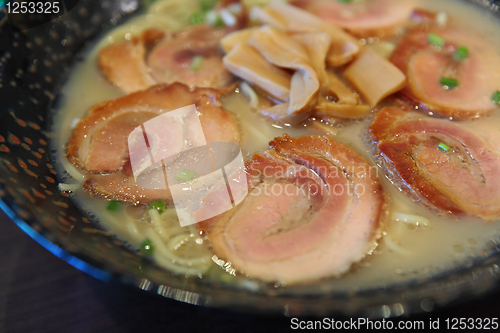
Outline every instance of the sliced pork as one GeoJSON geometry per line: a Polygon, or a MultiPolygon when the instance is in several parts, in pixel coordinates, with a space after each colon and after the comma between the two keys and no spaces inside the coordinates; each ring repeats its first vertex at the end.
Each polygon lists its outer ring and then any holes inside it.
{"type": "Polygon", "coordinates": [[[142,35],[120,43],[110,45],[102,49],[99,54],[99,65],[108,79],[127,93],[145,89],[154,84],[179,82],[184,83],[192,87],[205,87],[222,88],[228,86],[234,78],[224,67],[222,63],[222,56],[219,50],[219,40],[232,29],[218,29],[204,24],[200,24],[183,29],[177,32],[168,34],[154,29],[147,30],[142,35]]]}
{"type": "Polygon", "coordinates": [[[473,215],[489,220],[497,219],[500,215],[500,154],[496,146],[490,138],[486,140],[479,135],[467,129],[467,123],[458,124],[447,120],[424,118],[418,113],[404,110],[398,107],[387,107],[377,114],[369,130],[370,137],[376,144],[376,149],[387,175],[416,199],[441,212],[452,216],[473,215]]]}
{"type": "Polygon", "coordinates": [[[329,22],[344,29],[350,33],[360,38],[371,37],[390,37],[400,32],[410,17],[415,5],[416,1],[410,0],[380,0],[358,1],[306,0],[293,0],[292,4],[304,9],[329,22]]]}
{"type": "Polygon", "coordinates": [[[100,51],[99,56],[99,64],[108,80],[126,92],[131,92],[143,89],[155,84],[156,80],[150,75],[149,70],[146,64],[145,59],[147,51],[143,41],[138,38],[132,40],[110,45],[100,51]]]}
{"type": "Polygon", "coordinates": [[[254,155],[246,164],[249,186],[248,196],[238,205],[224,214],[201,224],[201,228],[206,231],[216,254],[244,273],[268,281],[279,281],[283,283],[298,283],[341,274],[349,269],[352,263],[359,261],[375,247],[383,210],[384,198],[376,173],[366,161],[350,149],[328,137],[306,136],[295,139],[285,135],[271,141],[269,150],[254,155]]]}
{"type": "MultiPolygon", "coordinates": [[[[158,124],[157,131],[153,128],[148,130],[148,144],[154,152],[152,158],[159,154],[168,155],[165,150],[181,151],[187,145],[196,147],[201,142],[228,142],[237,143],[239,139],[238,125],[234,116],[229,112],[222,110],[219,102],[220,92],[214,89],[206,88],[191,89],[183,84],[176,83],[169,85],[160,85],[94,106],[86,117],[76,127],[68,144],[68,159],[78,168],[89,175],[83,187],[91,194],[133,202],[148,202],[160,199],[164,200],[169,198],[169,193],[141,188],[135,184],[130,158],[131,149],[141,149],[141,146],[129,146],[129,136],[135,129],[151,119],[164,114],[168,117],[162,117],[162,121],[169,121],[169,132],[162,132],[162,124],[158,124]],[[205,138],[199,138],[184,125],[188,120],[180,117],[169,117],[167,112],[193,104],[196,106],[205,138]],[[160,147],[157,151],[153,147],[160,147]]],[[[147,154],[147,149],[143,148],[144,154],[147,154]]]]}
{"type": "Polygon", "coordinates": [[[390,60],[407,75],[408,86],[401,92],[403,96],[419,108],[448,117],[459,118],[475,118],[486,114],[498,108],[491,99],[492,92],[498,90],[500,78],[500,56],[485,39],[477,35],[451,27],[444,28],[436,26],[429,28],[416,28],[406,34],[392,55],[390,60]],[[451,84],[446,84],[451,79],[451,84]]]}
{"type": "Polygon", "coordinates": [[[206,25],[198,25],[188,29],[186,29],[177,34],[171,39],[167,39],[162,41],[152,49],[147,58],[147,63],[152,77],[158,82],[172,83],[173,82],[181,82],[192,86],[221,88],[227,86],[232,80],[232,76],[223,66],[221,53],[219,50],[219,41],[227,32],[223,29],[215,29],[206,25]]]}

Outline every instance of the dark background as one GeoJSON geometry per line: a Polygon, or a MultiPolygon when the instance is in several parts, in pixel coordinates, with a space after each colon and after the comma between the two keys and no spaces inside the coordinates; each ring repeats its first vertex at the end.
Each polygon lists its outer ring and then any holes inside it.
{"type": "MultiPolygon", "coordinates": [[[[277,332],[290,331],[290,318],[285,317],[248,314],[227,310],[204,308],[182,303],[168,299],[154,296],[127,286],[104,283],[85,274],[55,256],[34,241],[12,222],[4,213],[0,211],[0,332],[188,332],[277,332]]],[[[472,300],[437,311],[393,320],[422,320],[428,323],[430,319],[440,318],[442,329],[445,318],[487,318],[500,317],[500,292],[489,293],[479,300],[472,300]]]]}

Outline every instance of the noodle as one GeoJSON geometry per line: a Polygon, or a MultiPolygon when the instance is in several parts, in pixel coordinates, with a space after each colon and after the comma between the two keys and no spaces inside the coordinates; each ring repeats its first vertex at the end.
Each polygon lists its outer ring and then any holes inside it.
{"type": "Polygon", "coordinates": [[[210,264],[210,260],[211,254],[203,243],[198,244],[195,237],[199,235],[195,226],[191,225],[186,227],[181,227],[174,209],[167,209],[161,214],[155,209],[149,209],[148,214],[152,222],[152,228],[147,228],[144,234],[144,238],[149,238],[153,243],[155,248],[153,256],[156,261],[161,265],[178,274],[200,275],[207,271],[210,264]],[[183,251],[183,246],[189,246],[187,245],[196,246],[200,251],[199,256],[184,258],[178,253],[188,251],[183,251]]]}

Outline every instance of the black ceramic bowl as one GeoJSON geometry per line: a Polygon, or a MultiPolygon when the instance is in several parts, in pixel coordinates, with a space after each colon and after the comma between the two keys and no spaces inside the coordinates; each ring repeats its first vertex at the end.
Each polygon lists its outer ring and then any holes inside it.
{"type": "MultiPolygon", "coordinates": [[[[493,245],[488,255],[465,266],[427,280],[420,280],[407,284],[349,294],[339,293],[316,296],[296,296],[277,292],[273,294],[257,293],[228,288],[215,284],[203,284],[198,280],[174,275],[145,261],[107,233],[99,229],[79,210],[68,196],[58,190],[58,180],[51,155],[50,125],[60,88],[75,62],[79,61],[79,54],[95,41],[101,33],[142,9],[138,0],[80,0],[72,10],[52,21],[24,31],[14,32],[23,29],[21,25],[11,26],[5,16],[0,24],[0,179],[1,207],[23,230],[56,255],[76,267],[103,281],[114,281],[135,286],[151,293],[189,303],[206,306],[238,308],[290,315],[345,315],[375,318],[405,315],[444,306],[456,301],[478,296],[497,287],[500,277],[500,247],[493,245]]],[[[498,14],[498,9],[492,1],[473,1],[498,14]]]]}

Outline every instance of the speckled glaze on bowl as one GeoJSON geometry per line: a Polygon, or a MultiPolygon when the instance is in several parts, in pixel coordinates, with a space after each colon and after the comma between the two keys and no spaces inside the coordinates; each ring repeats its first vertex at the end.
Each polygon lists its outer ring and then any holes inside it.
{"type": "MultiPolygon", "coordinates": [[[[494,243],[485,257],[461,268],[430,279],[363,292],[326,294],[319,296],[297,296],[277,290],[265,293],[253,293],[248,291],[225,288],[221,285],[200,283],[200,279],[174,275],[155,266],[129,250],[108,233],[98,228],[77,208],[68,195],[57,190],[58,179],[51,157],[49,128],[62,83],[81,53],[103,32],[142,9],[138,0],[80,0],[79,4],[67,14],[49,23],[15,34],[11,30],[5,17],[0,24],[0,194],[0,206],[24,231],[52,252],[74,266],[104,281],[129,284],[158,295],[197,305],[238,308],[250,311],[285,314],[289,316],[306,315],[324,316],[329,315],[359,316],[373,318],[394,317],[432,310],[460,300],[476,297],[498,286],[500,279],[500,247],[494,243]]],[[[487,7],[500,17],[498,7],[490,1],[473,1],[479,6],[487,7]]]]}

